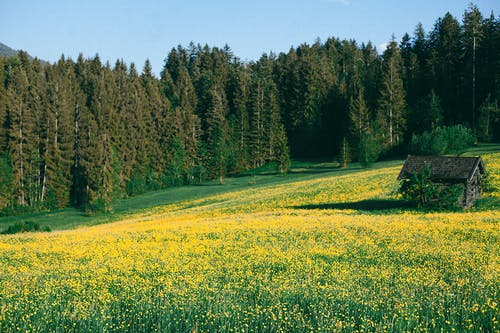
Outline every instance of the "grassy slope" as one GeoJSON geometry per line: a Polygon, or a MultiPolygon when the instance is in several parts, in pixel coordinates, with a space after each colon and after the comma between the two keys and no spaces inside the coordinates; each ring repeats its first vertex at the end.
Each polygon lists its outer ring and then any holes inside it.
{"type": "MultiPolygon", "coordinates": [[[[421,213],[390,199],[402,161],[378,163],[377,168],[340,170],[324,164],[302,165],[286,177],[266,174],[228,179],[225,186],[210,184],[171,189],[117,202],[115,216],[91,218],[67,213],[37,215],[39,219],[61,228],[100,223],[121,218],[120,222],[48,233],[0,236],[0,331],[175,331],[230,332],[236,327],[245,332],[378,331],[498,331],[499,243],[499,208],[453,213],[421,213]],[[69,216],[75,216],[71,223],[64,220],[69,216]]],[[[485,156],[496,177],[500,171],[500,153],[485,156]]]]}
{"type": "MultiPolygon", "coordinates": [[[[226,186],[207,186],[179,188],[138,197],[132,213],[123,209],[121,222],[50,233],[28,234],[0,237],[0,331],[32,330],[37,331],[152,331],[208,331],[229,332],[236,328],[247,332],[424,331],[499,331],[498,291],[500,286],[499,208],[494,206],[484,210],[448,213],[423,213],[401,206],[390,198],[402,161],[382,163],[374,170],[327,170],[321,165],[307,168],[283,178],[274,175],[252,176],[230,179],[226,186]],[[151,198],[155,197],[168,205],[152,207],[151,198]]],[[[500,185],[500,153],[485,156],[496,185],[500,185]]]]}
{"type": "MultiPolygon", "coordinates": [[[[89,216],[78,209],[70,208],[50,212],[27,214],[18,216],[0,217],[0,230],[6,229],[10,225],[16,222],[29,221],[35,221],[42,227],[48,226],[52,230],[62,230],[111,222],[120,220],[132,215],[147,215],[150,208],[172,204],[180,202],[205,198],[219,194],[251,189],[261,188],[304,180],[341,175],[363,171],[357,163],[351,164],[348,168],[340,169],[337,163],[327,163],[303,162],[295,161],[292,166],[292,172],[287,175],[276,175],[271,170],[264,168],[255,171],[251,171],[238,177],[227,177],[225,184],[221,185],[216,181],[207,182],[200,185],[184,186],[147,193],[130,198],[116,200],[113,204],[113,213],[94,216],[89,216]]],[[[473,156],[500,151],[500,144],[483,144],[470,150],[464,155],[473,156]]],[[[402,159],[377,163],[373,169],[378,169],[391,166],[402,165],[402,159]]],[[[376,202],[372,205],[376,206],[384,202],[376,202]]]]}
{"type": "MultiPolygon", "coordinates": [[[[117,200],[113,203],[113,213],[94,216],[89,216],[80,210],[69,208],[51,212],[28,214],[18,216],[0,217],[0,231],[15,222],[26,221],[35,221],[43,227],[47,226],[54,230],[72,229],[78,227],[89,226],[116,221],[131,215],[149,214],[151,208],[172,204],[185,201],[201,199],[220,194],[244,190],[271,187],[278,184],[291,183],[298,181],[347,174],[362,171],[358,164],[352,164],[349,168],[339,169],[336,163],[323,163],[295,162],[291,172],[287,175],[278,175],[266,169],[257,170],[254,174],[250,173],[237,177],[227,177],[224,185],[220,185],[216,180],[197,185],[177,187],[148,193],[125,199],[117,200]]],[[[402,160],[377,163],[375,169],[401,164],[402,160]]]]}
{"type": "MultiPolygon", "coordinates": [[[[362,171],[359,165],[355,163],[344,169],[339,169],[336,163],[325,163],[299,162],[295,161],[292,167],[292,172],[286,176],[273,174],[270,170],[264,168],[238,177],[227,178],[225,184],[221,185],[214,181],[205,183],[201,185],[185,186],[147,193],[130,198],[114,201],[113,206],[113,213],[96,216],[89,216],[81,211],[73,208],[69,208],[51,212],[28,214],[18,216],[0,217],[0,231],[15,222],[30,221],[35,221],[43,227],[47,226],[54,230],[60,230],[71,229],[84,226],[89,226],[117,221],[131,215],[143,214],[147,215],[150,208],[191,200],[205,198],[223,193],[229,193],[242,190],[260,188],[304,180],[341,175],[362,171]]],[[[465,155],[473,156],[500,151],[500,144],[483,144],[478,147],[470,149],[465,155]]],[[[389,166],[402,165],[402,160],[376,163],[374,169],[384,168],[389,166]]],[[[379,202],[373,205],[383,204],[379,202]]]]}

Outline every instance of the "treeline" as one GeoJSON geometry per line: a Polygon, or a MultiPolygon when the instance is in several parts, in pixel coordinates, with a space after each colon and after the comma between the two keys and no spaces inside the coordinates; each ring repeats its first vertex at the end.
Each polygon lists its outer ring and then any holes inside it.
{"type": "Polygon", "coordinates": [[[98,56],[87,60],[81,56],[75,61],[63,57],[55,64],[43,65],[37,60],[30,61],[25,52],[8,59],[0,58],[0,210],[9,213],[25,209],[56,208],[72,205],[92,211],[109,209],[112,199],[161,188],[219,178],[222,183],[225,175],[244,171],[273,161],[282,173],[288,169],[290,158],[316,157],[339,157],[342,161],[357,160],[367,163],[380,155],[404,151],[413,136],[443,126],[462,124],[469,127],[482,140],[500,140],[500,116],[497,104],[500,99],[500,27],[498,17],[483,18],[476,7],[472,6],[464,14],[462,24],[449,14],[438,20],[431,32],[425,33],[419,24],[412,36],[405,35],[399,43],[393,38],[381,56],[372,45],[331,38],[325,41],[290,49],[288,53],[263,55],[257,62],[243,63],[229,49],[195,45],[173,49],[167,57],[159,79],[153,76],[148,60],[140,73],[134,66],[118,61],[112,66],[101,62],[98,56]]]}
{"type": "Polygon", "coordinates": [[[91,59],[78,58],[76,62],[62,57],[56,64],[41,66],[39,61],[30,61],[25,53],[20,53],[18,57],[0,61],[2,71],[0,96],[2,100],[0,115],[0,148],[2,152],[0,163],[0,208],[11,210],[64,207],[69,204],[92,211],[109,209],[112,199],[170,186],[198,182],[205,179],[220,178],[221,182],[227,173],[237,173],[275,160],[281,172],[288,168],[289,158],[288,143],[280,113],[278,91],[271,75],[272,61],[262,61],[245,67],[226,49],[196,47],[196,54],[188,54],[182,47],[171,52],[159,80],[153,76],[148,61],[139,75],[133,64],[129,67],[120,60],[114,66],[102,64],[98,56],[91,59]]]}

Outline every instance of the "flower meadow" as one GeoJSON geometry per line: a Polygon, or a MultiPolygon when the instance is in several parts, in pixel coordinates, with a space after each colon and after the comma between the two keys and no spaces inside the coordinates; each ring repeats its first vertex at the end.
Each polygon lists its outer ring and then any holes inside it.
{"type": "MultiPolygon", "coordinates": [[[[401,165],[371,170],[361,170],[346,174],[324,174],[304,180],[286,182],[157,207],[114,223],[48,233],[30,233],[0,236],[0,332],[404,332],[500,332],[499,294],[500,286],[500,209],[492,208],[447,212],[424,212],[402,205],[392,197],[401,165]]],[[[494,185],[500,185],[500,153],[484,155],[494,185]]],[[[500,197],[497,191],[491,197],[500,197]]]]}

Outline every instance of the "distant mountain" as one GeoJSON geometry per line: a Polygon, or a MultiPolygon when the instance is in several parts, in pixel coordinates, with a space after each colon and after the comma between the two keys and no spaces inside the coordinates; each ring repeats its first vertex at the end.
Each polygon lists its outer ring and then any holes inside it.
{"type": "Polygon", "coordinates": [[[15,50],[2,43],[0,43],[0,56],[7,57],[12,57],[16,55],[19,52],[15,50]]]}
{"type": "MultiPolygon", "coordinates": [[[[4,44],[0,42],[0,56],[3,57],[12,57],[16,56],[19,51],[20,50],[15,50],[4,44]]],[[[44,65],[49,63],[43,60],[39,59],[38,60],[44,65]]],[[[34,57],[28,54],[28,58],[33,61],[34,57]]]]}

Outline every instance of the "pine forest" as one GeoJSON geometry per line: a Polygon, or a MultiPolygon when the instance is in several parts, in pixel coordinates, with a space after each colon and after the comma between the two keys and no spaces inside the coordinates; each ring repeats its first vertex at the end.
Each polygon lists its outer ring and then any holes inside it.
{"type": "Polygon", "coordinates": [[[226,46],[222,48],[193,44],[171,50],[158,77],[153,74],[148,60],[141,69],[120,60],[113,64],[103,63],[97,55],[89,59],[81,55],[75,60],[62,56],[56,64],[45,64],[21,51],[16,57],[0,58],[0,211],[4,214],[72,206],[91,212],[110,210],[114,199],[172,186],[197,183],[210,179],[218,179],[222,184],[226,175],[233,175],[272,163],[278,172],[286,172],[291,159],[330,158],[345,163],[407,154],[414,137],[441,128],[459,125],[472,133],[481,142],[500,141],[500,19],[494,15],[484,18],[476,7],[469,6],[460,21],[448,13],[436,21],[432,29],[426,32],[421,24],[398,40],[394,36],[381,55],[372,44],[334,38],[290,48],[287,53],[263,54],[258,61],[243,62],[226,46]]]}

